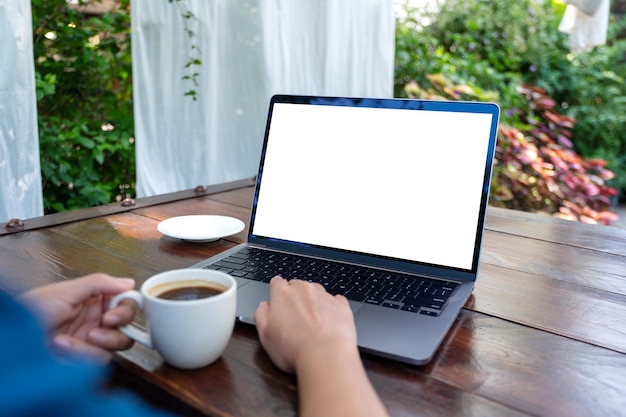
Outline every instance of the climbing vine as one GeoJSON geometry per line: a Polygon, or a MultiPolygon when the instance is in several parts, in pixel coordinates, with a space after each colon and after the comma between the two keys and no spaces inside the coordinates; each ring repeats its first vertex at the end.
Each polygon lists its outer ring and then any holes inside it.
{"type": "Polygon", "coordinates": [[[191,82],[191,89],[187,91],[184,94],[191,97],[195,101],[198,97],[198,93],[197,88],[199,85],[198,79],[200,74],[199,69],[202,63],[200,58],[201,52],[197,42],[197,35],[192,28],[192,23],[197,22],[197,18],[189,8],[187,2],[184,0],[169,0],[169,3],[174,3],[176,6],[182,19],[185,32],[189,38],[189,56],[184,65],[186,72],[182,79],[191,82]]]}

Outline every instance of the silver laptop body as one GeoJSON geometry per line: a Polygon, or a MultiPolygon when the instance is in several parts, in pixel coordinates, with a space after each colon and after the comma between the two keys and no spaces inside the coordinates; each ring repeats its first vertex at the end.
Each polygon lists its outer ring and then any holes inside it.
{"type": "MultiPolygon", "coordinates": [[[[193,266],[221,269],[234,275],[238,281],[238,320],[253,325],[253,314],[260,301],[269,299],[269,283],[246,277],[249,272],[231,269],[227,257],[244,250],[270,251],[279,254],[292,254],[320,261],[327,260],[378,276],[401,275],[396,281],[411,284],[427,278],[439,281],[448,298],[417,307],[409,303],[416,295],[368,298],[364,290],[350,303],[354,313],[360,349],[364,352],[420,366],[430,361],[472,292],[477,275],[499,118],[499,107],[493,103],[278,95],[271,98],[247,242],[193,266]]],[[[285,277],[307,279],[299,276],[285,277]]]]}

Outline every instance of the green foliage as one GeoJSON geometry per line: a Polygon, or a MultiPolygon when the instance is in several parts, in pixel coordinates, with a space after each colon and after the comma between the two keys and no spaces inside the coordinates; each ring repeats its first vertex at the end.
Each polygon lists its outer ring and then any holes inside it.
{"type": "Polygon", "coordinates": [[[130,0],[121,0],[117,11],[99,16],[88,16],[69,6],[65,0],[32,0],[34,47],[41,163],[45,212],[49,213],[108,203],[121,199],[133,192],[135,179],[134,130],[132,101],[130,37],[130,0]]]}
{"type": "MultiPolygon", "coordinates": [[[[522,107],[507,110],[504,116],[516,126],[500,123],[490,197],[490,205],[520,210],[552,214],[562,218],[587,222],[608,224],[617,219],[616,215],[610,211],[612,197],[618,192],[605,183],[614,177],[603,160],[583,158],[572,149],[571,130],[575,124],[575,119],[558,113],[555,101],[540,88],[524,85],[519,87],[518,94],[524,98],[522,107]]],[[[488,101],[493,94],[468,85],[457,85],[442,74],[428,76],[427,88],[413,82],[407,85],[406,91],[411,98],[419,98],[473,101],[471,100],[488,101]]]]}
{"type": "MultiPolygon", "coordinates": [[[[592,198],[583,198],[584,203],[574,202],[575,207],[585,207],[598,213],[605,211],[607,199],[613,193],[604,181],[623,190],[626,183],[626,139],[621,132],[625,123],[624,57],[626,53],[626,45],[609,34],[610,44],[582,54],[570,54],[567,36],[557,30],[564,8],[563,3],[533,1],[447,0],[439,12],[434,14],[407,7],[405,16],[397,21],[396,40],[396,71],[395,96],[442,96],[454,99],[497,101],[503,110],[501,124],[515,131],[513,138],[520,134],[525,142],[537,147],[537,157],[554,168],[563,167],[572,161],[571,173],[578,175],[576,181],[563,180],[559,187],[573,186],[570,192],[556,192],[554,186],[534,187],[522,181],[507,184],[507,171],[496,171],[494,177],[495,187],[509,187],[510,194],[494,192],[491,203],[519,209],[557,213],[572,211],[577,218],[605,221],[611,216],[602,217],[578,213],[575,208],[562,209],[567,201],[579,199],[574,182],[601,179],[604,193],[600,204],[592,198]],[[571,125],[548,142],[544,130],[554,128],[554,121],[536,114],[536,102],[520,92],[534,84],[553,105],[550,114],[571,118],[571,125]],[[573,168],[577,163],[590,164],[595,165],[577,173],[573,168]],[[606,159],[608,163],[600,176],[593,174],[605,162],[597,159],[606,159]],[[563,159],[558,163],[551,159],[556,156],[563,159]],[[612,171],[618,176],[610,180],[612,171]],[[564,136],[571,145],[565,145],[564,136]]],[[[549,170],[538,172],[527,171],[528,178],[542,179],[549,170]]],[[[497,154],[497,158],[525,158],[517,152],[497,154]]],[[[518,167],[528,168],[523,161],[517,160],[518,167]]],[[[622,30],[612,22],[612,31],[622,30]]],[[[508,138],[501,132],[501,141],[508,138]]]]}
{"type": "Polygon", "coordinates": [[[499,103],[504,106],[514,105],[521,100],[515,88],[523,82],[537,83],[537,76],[548,62],[567,60],[567,48],[565,36],[556,31],[557,21],[549,3],[530,0],[509,1],[459,0],[447,0],[438,12],[432,13],[409,7],[405,18],[398,21],[396,35],[396,74],[395,95],[403,96],[403,86],[410,80],[414,80],[420,84],[424,83],[426,74],[444,73],[457,83],[474,85],[499,93],[499,103]]]}
{"type": "Polygon", "coordinates": [[[572,65],[577,75],[557,98],[560,103],[564,103],[568,107],[564,110],[578,121],[574,129],[575,147],[583,156],[606,159],[610,168],[615,172],[616,177],[613,183],[624,195],[626,191],[626,137],[623,132],[626,125],[626,70],[626,39],[617,37],[617,32],[626,29],[626,19],[622,18],[611,25],[608,37],[610,41],[608,45],[583,54],[572,56],[572,65]]]}

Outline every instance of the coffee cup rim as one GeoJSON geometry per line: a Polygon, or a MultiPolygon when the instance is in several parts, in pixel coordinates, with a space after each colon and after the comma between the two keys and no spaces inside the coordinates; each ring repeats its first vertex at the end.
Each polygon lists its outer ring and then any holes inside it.
{"type": "Polygon", "coordinates": [[[237,283],[235,279],[230,275],[224,272],[215,270],[210,270],[198,268],[185,268],[166,271],[156,274],[148,278],[142,285],[140,289],[141,294],[154,302],[167,304],[180,305],[182,301],[164,299],[150,294],[149,290],[155,286],[167,282],[172,282],[190,280],[200,280],[213,282],[227,287],[226,290],[211,297],[194,300],[188,300],[184,301],[185,305],[204,303],[223,298],[236,291],[237,283]],[[222,282],[218,280],[212,280],[209,278],[198,278],[196,274],[200,273],[202,276],[208,272],[215,276],[221,276],[229,283],[222,282]],[[182,277],[171,280],[167,279],[159,280],[163,277],[171,275],[178,275],[180,274],[188,274],[188,277],[182,277]],[[160,282],[154,282],[156,278],[160,282]]]}

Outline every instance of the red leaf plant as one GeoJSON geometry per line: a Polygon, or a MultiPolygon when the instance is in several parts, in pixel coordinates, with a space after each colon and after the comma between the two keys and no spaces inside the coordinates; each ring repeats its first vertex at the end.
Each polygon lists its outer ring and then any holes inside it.
{"type": "MultiPolygon", "coordinates": [[[[606,161],[599,159],[585,159],[575,152],[571,130],[577,120],[557,113],[555,101],[541,88],[524,84],[518,91],[525,96],[527,105],[525,109],[507,110],[508,119],[514,120],[515,127],[500,123],[490,198],[490,205],[532,212],[544,213],[565,219],[593,223],[609,224],[618,219],[617,214],[611,211],[611,201],[618,191],[605,183],[615,175],[606,168],[606,161]]],[[[471,87],[454,85],[450,80],[440,75],[428,77],[435,89],[424,90],[413,82],[406,86],[408,96],[432,99],[451,99],[455,100],[484,98],[480,91],[471,87]]]]}

